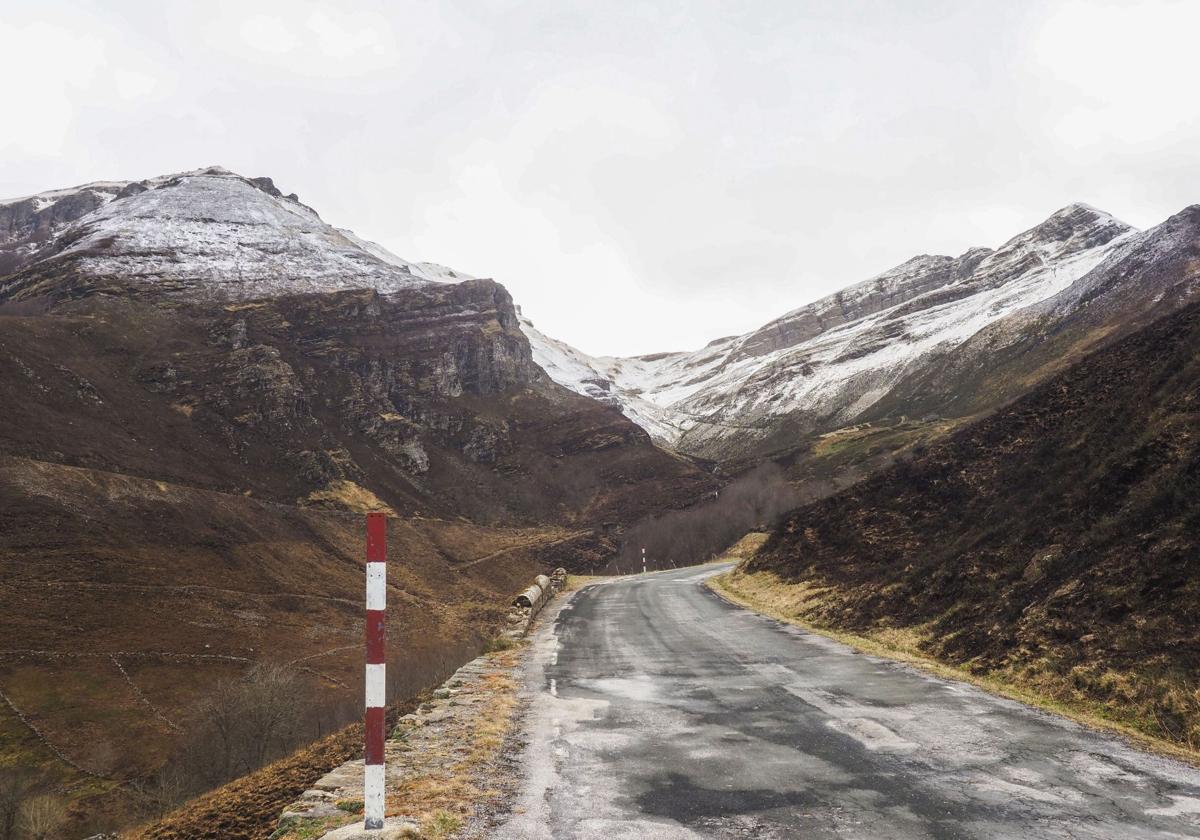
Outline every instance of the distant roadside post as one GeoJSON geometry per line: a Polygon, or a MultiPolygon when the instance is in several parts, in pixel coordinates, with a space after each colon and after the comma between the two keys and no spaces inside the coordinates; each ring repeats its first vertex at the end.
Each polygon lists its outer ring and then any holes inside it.
{"type": "Polygon", "coordinates": [[[384,754],[385,732],[385,686],[386,568],[386,517],[384,513],[367,513],[365,643],[366,650],[365,681],[364,830],[378,830],[384,827],[385,795],[385,771],[384,754]]]}
{"type": "Polygon", "coordinates": [[[642,558],[643,574],[647,573],[646,551],[645,547],[642,547],[642,558]]]}

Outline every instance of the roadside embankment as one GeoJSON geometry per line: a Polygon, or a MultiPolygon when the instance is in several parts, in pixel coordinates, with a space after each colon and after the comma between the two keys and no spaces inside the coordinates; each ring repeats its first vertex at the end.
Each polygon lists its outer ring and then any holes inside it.
{"type": "MultiPolygon", "coordinates": [[[[153,824],[121,833],[123,840],[228,840],[232,838],[264,838],[271,832],[282,806],[300,793],[325,770],[361,753],[364,735],[362,723],[356,723],[269,765],[200,796],[153,824]]],[[[413,701],[389,710],[389,723],[417,706],[413,701]]]]}
{"type": "MultiPolygon", "coordinates": [[[[474,834],[479,816],[495,809],[504,797],[503,770],[504,744],[517,713],[517,669],[525,650],[522,639],[566,582],[566,571],[559,569],[551,576],[540,575],[514,599],[505,630],[482,655],[464,665],[410,711],[397,717],[385,747],[387,837],[444,838],[474,834]]],[[[348,840],[358,834],[363,806],[363,760],[359,758],[346,761],[317,780],[283,811],[271,840],[307,840],[321,836],[330,840],[348,840]]]]}

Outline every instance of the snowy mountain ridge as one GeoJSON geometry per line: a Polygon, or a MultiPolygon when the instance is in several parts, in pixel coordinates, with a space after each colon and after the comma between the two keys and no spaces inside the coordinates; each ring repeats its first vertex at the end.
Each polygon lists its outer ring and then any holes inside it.
{"type": "MultiPolygon", "coordinates": [[[[795,446],[807,437],[882,418],[965,417],[993,407],[1097,339],[1200,296],[1193,257],[1200,239],[1200,208],[1192,207],[1144,233],[1089,205],[1071,204],[997,248],[972,248],[957,257],[923,254],[843,290],[789,311],[748,334],[720,338],[697,350],[630,357],[590,356],[520,320],[536,363],[559,385],[617,408],[663,445],[712,460],[767,457],[795,446]],[[1067,325],[1082,343],[1057,342],[1067,325]],[[1029,361],[1010,358],[1030,351],[1029,361]]],[[[137,289],[181,300],[230,300],[370,288],[387,294],[430,284],[474,280],[471,276],[434,263],[408,261],[346,229],[332,227],[295,195],[283,195],[269,178],[247,178],[217,166],[139,181],[101,181],[0,202],[0,303],[86,296],[107,285],[110,293],[137,289]]]]}
{"type": "MultiPolygon", "coordinates": [[[[0,202],[0,244],[19,267],[70,262],[78,273],[92,279],[115,278],[183,296],[241,299],[282,294],[370,287],[387,292],[455,276],[445,268],[408,262],[377,245],[328,224],[294,195],[284,196],[268,178],[248,179],[219,166],[134,182],[100,182],[0,202]]],[[[21,277],[0,287],[0,294],[14,290],[21,277]]]]}
{"type": "Polygon", "coordinates": [[[1055,298],[1141,236],[1134,228],[1090,206],[1075,203],[1056,212],[1041,224],[1014,237],[997,249],[973,248],[958,257],[921,255],[863,282],[796,309],[745,335],[720,339],[697,351],[627,358],[591,357],[544,335],[526,320],[522,325],[533,346],[535,359],[558,383],[616,406],[664,444],[698,454],[718,456],[727,438],[766,436],[777,419],[786,415],[818,430],[852,423],[910,373],[1016,313],[1055,298]]]}

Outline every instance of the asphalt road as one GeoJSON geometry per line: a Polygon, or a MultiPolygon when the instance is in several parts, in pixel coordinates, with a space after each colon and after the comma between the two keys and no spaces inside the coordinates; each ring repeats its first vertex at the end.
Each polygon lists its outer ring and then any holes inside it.
{"type": "Polygon", "coordinates": [[[936,678],[729,605],[701,585],[718,566],[616,580],[581,590],[542,625],[525,676],[529,704],[517,806],[493,837],[506,840],[738,837],[771,838],[1103,838],[1107,840],[1200,837],[1200,770],[1133,749],[1122,741],[962,684],[936,678]]]}

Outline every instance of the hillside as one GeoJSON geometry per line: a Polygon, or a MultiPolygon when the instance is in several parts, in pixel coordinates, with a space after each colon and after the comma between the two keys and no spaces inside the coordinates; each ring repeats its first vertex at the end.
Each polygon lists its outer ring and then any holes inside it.
{"type": "Polygon", "coordinates": [[[357,716],[361,706],[362,511],[391,511],[392,697],[400,698],[443,677],[495,633],[508,599],[538,570],[611,552],[623,528],[650,511],[682,506],[711,492],[713,480],[686,460],[663,451],[620,413],[555,385],[534,363],[507,291],[490,280],[464,279],[434,265],[409,263],[336,228],[265,180],[211,170],[112,188],[57,191],[22,201],[44,220],[9,226],[20,267],[0,280],[0,601],[1,762],[33,767],[70,789],[79,830],[125,824],[152,809],[159,769],[193,753],[201,705],[218,684],[266,662],[287,665],[303,703],[297,731],[272,746],[272,754],[357,716]]]}
{"type": "Polygon", "coordinates": [[[1093,348],[1197,298],[1196,259],[1200,244],[1200,211],[1190,207],[1150,230],[1139,231],[1094,208],[1079,204],[1066,207],[995,249],[973,248],[957,257],[921,255],[862,283],[795,310],[748,334],[718,339],[698,351],[629,358],[590,357],[521,323],[534,347],[534,359],[559,383],[619,408],[667,446],[736,469],[769,456],[788,464],[792,479],[816,488],[842,486],[890,462],[893,455],[1007,403],[1093,348]]]}
{"type": "Polygon", "coordinates": [[[757,558],[744,565],[739,588],[769,594],[787,613],[822,626],[903,639],[940,660],[969,667],[1192,748],[1200,746],[1200,703],[1194,689],[1200,674],[1200,597],[1196,575],[1200,543],[1200,306],[1192,305],[1088,356],[1006,408],[841,494],[798,510],[774,533],[757,558]]]}

